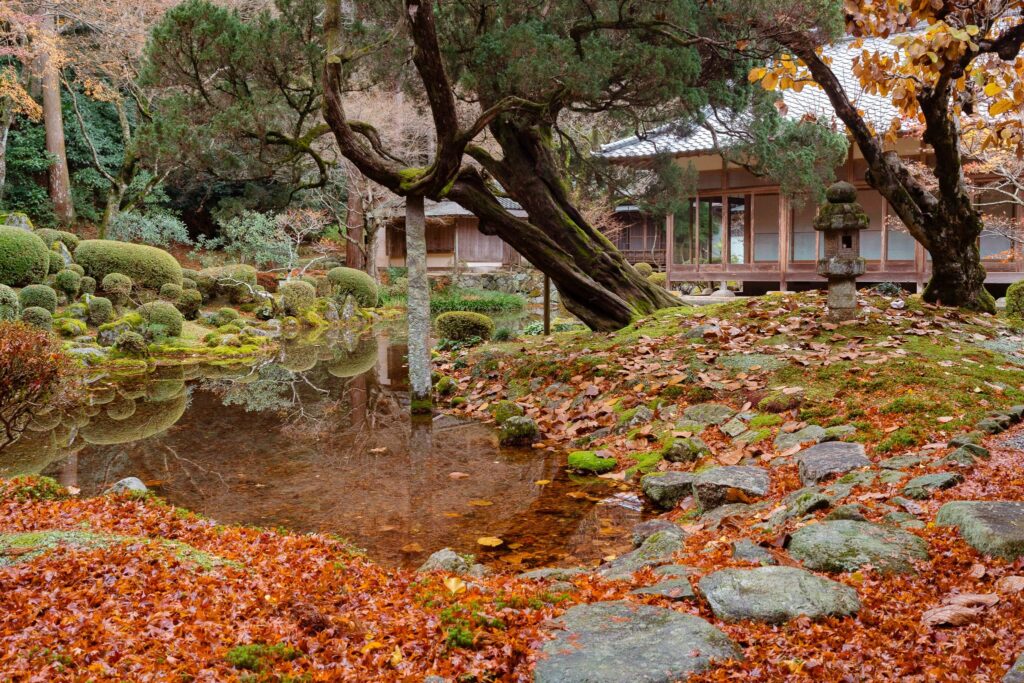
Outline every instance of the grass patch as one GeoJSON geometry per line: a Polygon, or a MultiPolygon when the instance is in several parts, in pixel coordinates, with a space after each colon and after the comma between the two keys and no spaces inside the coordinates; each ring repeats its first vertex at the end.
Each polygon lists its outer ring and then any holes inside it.
{"type": "Polygon", "coordinates": [[[263,671],[270,663],[281,661],[292,661],[301,655],[300,651],[293,647],[285,644],[265,645],[267,644],[256,644],[238,645],[229,650],[225,657],[229,664],[237,668],[255,672],[263,671]]]}

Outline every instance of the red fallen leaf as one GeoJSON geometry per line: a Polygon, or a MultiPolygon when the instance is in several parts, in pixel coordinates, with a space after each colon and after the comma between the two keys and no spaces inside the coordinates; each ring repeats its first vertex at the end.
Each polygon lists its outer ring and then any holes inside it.
{"type": "Polygon", "coordinates": [[[980,579],[984,577],[988,569],[983,565],[979,563],[972,564],[972,566],[968,576],[975,579],[980,579]]]}

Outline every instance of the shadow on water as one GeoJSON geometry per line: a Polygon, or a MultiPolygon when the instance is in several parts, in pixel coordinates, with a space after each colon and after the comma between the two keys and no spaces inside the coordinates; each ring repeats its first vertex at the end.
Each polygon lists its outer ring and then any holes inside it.
{"type": "Polygon", "coordinates": [[[391,565],[417,566],[433,551],[446,546],[476,554],[486,563],[514,568],[587,562],[622,550],[622,531],[641,519],[633,498],[615,499],[616,483],[597,479],[575,480],[565,473],[563,454],[499,447],[493,426],[438,415],[424,424],[409,421],[404,342],[397,334],[382,330],[359,339],[333,333],[312,343],[287,342],[278,357],[255,367],[205,365],[160,371],[143,379],[104,386],[92,392],[90,403],[65,416],[38,416],[27,436],[0,454],[0,476],[44,472],[93,496],[125,476],[138,476],[168,501],[223,522],[335,533],[364,548],[372,559],[391,565]],[[491,551],[477,544],[478,537],[501,537],[504,545],[491,551]]]}

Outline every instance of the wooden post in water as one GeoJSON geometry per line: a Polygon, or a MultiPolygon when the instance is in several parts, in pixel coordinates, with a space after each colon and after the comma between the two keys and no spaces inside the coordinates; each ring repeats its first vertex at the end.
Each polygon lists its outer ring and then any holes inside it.
{"type": "Polygon", "coordinates": [[[544,276],[543,299],[543,330],[545,336],[550,335],[551,331],[551,305],[550,278],[546,273],[544,276]]]}

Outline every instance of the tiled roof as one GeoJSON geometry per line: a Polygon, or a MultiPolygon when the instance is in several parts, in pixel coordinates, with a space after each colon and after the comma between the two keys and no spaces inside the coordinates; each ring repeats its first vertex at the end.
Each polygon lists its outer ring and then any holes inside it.
{"type": "MultiPolygon", "coordinates": [[[[635,136],[604,145],[598,155],[611,160],[642,159],[668,154],[677,155],[709,151],[736,140],[727,130],[743,125],[743,115],[724,121],[709,112],[706,122],[700,126],[691,125],[685,128],[678,123],[670,123],[650,131],[641,136],[635,136]]],[[[853,61],[863,50],[895,53],[898,49],[883,38],[863,39],[863,48],[850,48],[852,41],[828,47],[823,52],[832,59],[831,67],[847,92],[868,121],[878,129],[887,129],[892,120],[899,115],[898,111],[886,97],[864,93],[853,71],[853,61]]],[[[788,90],[781,94],[786,107],[785,115],[790,119],[799,120],[805,117],[814,117],[827,126],[844,129],[824,91],[816,86],[808,85],[800,92],[788,90]]]]}
{"type": "MultiPolygon", "coordinates": [[[[439,202],[435,202],[428,200],[425,203],[425,217],[432,217],[459,216],[472,216],[474,214],[455,202],[450,200],[446,200],[439,202]]],[[[498,201],[504,209],[513,215],[521,217],[525,217],[526,213],[520,204],[509,198],[503,197],[497,197],[498,201]]]]}

